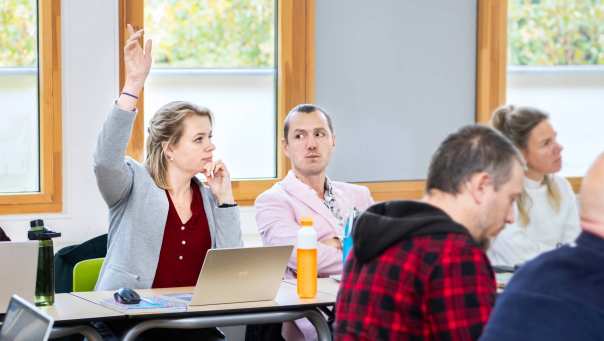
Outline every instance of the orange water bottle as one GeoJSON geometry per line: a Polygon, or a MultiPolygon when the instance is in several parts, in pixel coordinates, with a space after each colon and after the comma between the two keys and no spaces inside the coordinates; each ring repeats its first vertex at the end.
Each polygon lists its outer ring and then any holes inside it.
{"type": "Polygon", "coordinates": [[[317,266],[317,233],[313,226],[313,220],[309,217],[302,218],[300,222],[301,226],[297,234],[297,293],[300,298],[314,298],[317,291],[317,279],[318,275],[317,266]]]}

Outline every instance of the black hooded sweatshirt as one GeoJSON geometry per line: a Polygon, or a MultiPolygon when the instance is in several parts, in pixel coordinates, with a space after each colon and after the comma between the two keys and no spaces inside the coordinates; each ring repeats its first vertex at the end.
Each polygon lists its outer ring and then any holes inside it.
{"type": "Polygon", "coordinates": [[[454,233],[467,235],[472,238],[466,228],[452,220],[445,212],[429,204],[413,201],[391,201],[373,205],[356,220],[353,236],[355,256],[362,264],[381,254],[384,250],[403,239],[408,239],[415,236],[421,236],[454,233]]]}

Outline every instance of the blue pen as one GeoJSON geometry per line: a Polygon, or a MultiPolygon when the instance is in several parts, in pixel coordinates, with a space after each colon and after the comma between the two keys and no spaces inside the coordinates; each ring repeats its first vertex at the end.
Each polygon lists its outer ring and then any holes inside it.
{"type": "Polygon", "coordinates": [[[352,249],[353,243],[351,234],[353,229],[353,225],[358,212],[356,208],[354,208],[349,216],[345,225],[344,231],[344,235],[342,245],[342,249],[343,263],[345,263],[347,257],[351,249],[352,249]]]}
{"type": "Polygon", "coordinates": [[[348,219],[348,220],[345,225],[344,228],[344,232],[343,237],[345,238],[349,236],[350,222],[350,215],[348,219]]]}

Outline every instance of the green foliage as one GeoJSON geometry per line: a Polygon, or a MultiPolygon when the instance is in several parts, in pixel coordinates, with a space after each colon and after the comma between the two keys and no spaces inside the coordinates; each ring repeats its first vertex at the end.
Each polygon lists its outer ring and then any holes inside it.
{"type": "Polygon", "coordinates": [[[274,0],[211,0],[195,1],[173,0],[145,0],[145,27],[146,37],[154,39],[154,67],[238,68],[251,68],[274,67],[275,31],[274,0]]]}
{"type": "MultiPolygon", "coordinates": [[[[275,0],[145,0],[145,29],[147,37],[154,38],[154,67],[254,68],[273,67],[275,52],[275,0]]],[[[0,0],[0,67],[30,67],[36,65],[36,38],[37,34],[36,17],[36,0],[0,0]]]]}
{"type": "Polygon", "coordinates": [[[604,64],[604,1],[600,0],[509,0],[508,26],[509,64],[514,65],[571,65],[604,64]]]}
{"type": "Polygon", "coordinates": [[[37,34],[36,15],[36,7],[35,0],[0,0],[0,67],[31,67],[36,66],[36,38],[37,34]]]}
{"type": "MultiPolygon", "coordinates": [[[[274,0],[145,0],[145,23],[147,36],[154,39],[154,62],[156,67],[182,67],[249,68],[274,66],[275,40],[275,25],[274,0]]],[[[509,65],[569,65],[604,64],[604,0],[509,0],[508,40],[509,44],[509,65]]],[[[0,0],[0,67],[30,67],[36,65],[36,31],[35,0],[0,0]]]]}

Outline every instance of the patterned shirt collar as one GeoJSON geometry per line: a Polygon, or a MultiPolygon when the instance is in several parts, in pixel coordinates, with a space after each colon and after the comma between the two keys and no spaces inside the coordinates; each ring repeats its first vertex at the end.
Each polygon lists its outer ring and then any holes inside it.
{"type": "Polygon", "coordinates": [[[328,208],[335,218],[339,221],[343,221],[342,213],[336,203],[336,198],[333,190],[333,186],[331,180],[326,176],[324,189],[325,187],[324,199],[323,204],[328,208]]]}

